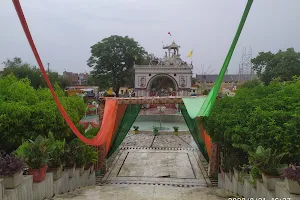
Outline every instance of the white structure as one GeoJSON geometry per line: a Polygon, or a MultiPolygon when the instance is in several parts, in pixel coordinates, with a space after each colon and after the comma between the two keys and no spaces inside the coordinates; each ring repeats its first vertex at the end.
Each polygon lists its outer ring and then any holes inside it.
{"type": "Polygon", "coordinates": [[[165,52],[165,57],[162,59],[155,58],[153,55],[149,65],[134,65],[135,73],[135,86],[136,96],[150,96],[151,90],[153,84],[158,78],[162,78],[167,79],[173,83],[174,93],[177,96],[188,96],[191,86],[192,72],[192,68],[193,68],[192,64],[188,64],[180,58],[179,50],[180,46],[178,46],[174,41],[171,45],[162,47],[168,50],[168,52],[165,52]]]}

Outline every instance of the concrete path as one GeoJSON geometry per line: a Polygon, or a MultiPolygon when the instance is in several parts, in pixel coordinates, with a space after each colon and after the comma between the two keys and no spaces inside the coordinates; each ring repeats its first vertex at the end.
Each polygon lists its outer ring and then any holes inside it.
{"type": "Polygon", "coordinates": [[[171,133],[162,133],[158,136],[153,137],[153,133],[142,133],[134,135],[130,133],[123,142],[119,151],[115,154],[108,171],[102,180],[104,185],[85,188],[66,194],[57,197],[54,199],[79,200],[111,200],[124,199],[143,200],[186,199],[190,200],[199,199],[222,199],[230,197],[224,191],[213,188],[208,188],[207,184],[209,180],[206,174],[202,163],[199,157],[199,152],[195,143],[190,134],[182,133],[176,136],[171,133]]]}
{"type": "Polygon", "coordinates": [[[208,200],[224,200],[231,196],[224,191],[213,188],[180,188],[169,186],[162,186],[127,185],[108,185],[104,186],[87,187],[76,191],[72,193],[62,195],[58,198],[54,198],[57,200],[201,200],[199,199],[208,200]]]}

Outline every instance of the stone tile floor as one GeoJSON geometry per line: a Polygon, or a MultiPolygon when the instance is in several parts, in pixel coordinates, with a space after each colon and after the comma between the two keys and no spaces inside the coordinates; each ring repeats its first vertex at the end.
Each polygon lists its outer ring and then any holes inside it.
{"type": "Polygon", "coordinates": [[[109,171],[104,178],[116,181],[131,181],[136,182],[139,180],[144,183],[148,181],[153,182],[164,182],[160,179],[163,175],[165,183],[198,183],[199,186],[193,187],[176,187],[159,184],[142,185],[136,184],[105,184],[101,186],[85,187],[70,193],[57,196],[53,199],[59,200],[63,199],[68,200],[121,200],[125,199],[142,200],[176,200],[185,199],[189,200],[204,199],[218,200],[223,199],[227,199],[233,195],[217,188],[206,188],[202,172],[203,168],[197,164],[197,157],[192,149],[197,147],[189,133],[180,133],[178,137],[170,133],[162,133],[158,136],[153,137],[153,133],[147,132],[141,132],[138,134],[129,133],[121,145],[123,147],[142,147],[146,149],[125,149],[118,151],[109,171]],[[171,149],[178,148],[174,150],[158,149],[163,147],[171,149]]]}
{"type": "Polygon", "coordinates": [[[199,165],[199,159],[193,150],[181,150],[151,149],[130,149],[126,150],[122,150],[116,158],[111,167],[103,178],[103,182],[108,183],[120,183],[150,184],[180,185],[182,185],[205,187],[207,186],[204,173],[199,165]]]}
{"type": "Polygon", "coordinates": [[[75,191],[75,192],[62,195],[54,199],[59,200],[203,200],[226,200],[230,197],[232,197],[232,195],[226,191],[215,188],[181,188],[166,186],[158,186],[152,185],[148,186],[140,185],[106,185],[104,186],[95,186],[83,188],[75,191]]]}
{"type": "Polygon", "coordinates": [[[143,147],[162,147],[167,148],[165,147],[178,148],[197,148],[197,146],[195,142],[189,132],[187,131],[179,132],[181,133],[177,136],[173,134],[175,133],[169,132],[163,132],[161,131],[157,137],[154,136],[152,131],[142,131],[141,130],[139,134],[134,134],[133,135],[132,130],[126,137],[121,145],[122,147],[126,146],[143,147]]]}

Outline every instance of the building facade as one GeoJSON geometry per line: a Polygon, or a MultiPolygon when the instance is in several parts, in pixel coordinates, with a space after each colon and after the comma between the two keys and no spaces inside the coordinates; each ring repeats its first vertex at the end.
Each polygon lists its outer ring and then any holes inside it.
{"type": "Polygon", "coordinates": [[[163,59],[155,58],[154,55],[150,61],[149,65],[134,65],[135,73],[135,91],[137,96],[188,96],[191,86],[192,72],[193,64],[188,64],[181,59],[179,52],[180,45],[179,47],[174,41],[171,45],[162,47],[167,50],[163,59]]]}
{"type": "MultiPolygon", "coordinates": [[[[251,76],[242,76],[238,74],[225,74],[220,89],[220,93],[226,91],[231,91],[239,85],[243,84],[245,82],[253,79],[253,77],[251,76]]],[[[198,87],[198,93],[202,95],[205,90],[209,91],[211,90],[218,76],[217,74],[201,75],[196,74],[196,80],[198,87]]]]}
{"type": "Polygon", "coordinates": [[[87,83],[87,82],[89,75],[88,73],[76,73],[68,72],[64,71],[63,73],[63,77],[69,80],[72,86],[73,85],[86,85],[87,83]]]}

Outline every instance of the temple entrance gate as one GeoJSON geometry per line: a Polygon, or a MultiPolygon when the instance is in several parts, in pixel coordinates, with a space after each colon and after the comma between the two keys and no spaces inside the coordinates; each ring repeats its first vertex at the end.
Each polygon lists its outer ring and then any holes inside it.
{"type": "Polygon", "coordinates": [[[188,64],[181,59],[179,52],[179,47],[174,41],[171,45],[162,47],[167,50],[163,59],[152,56],[149,65],[134,65],[135,73],[135,89],[137,96],[141,97],[142,96],[188,96],[191,86],[192,72],[193,64],[188,64]],[[167,87],[162,84],[165,79],[164,83],[169,82],[174,82],[172,87],[167,87]],[[173,88],[172,92],[168,89],[173,88]]]}

